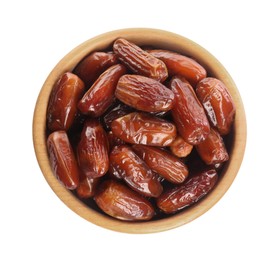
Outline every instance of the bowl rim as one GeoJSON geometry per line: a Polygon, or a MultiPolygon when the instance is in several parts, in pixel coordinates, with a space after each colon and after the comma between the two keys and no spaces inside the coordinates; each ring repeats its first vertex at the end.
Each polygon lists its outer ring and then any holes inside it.
{"type": "Polygon", "coordinates": [[[45,178],[49,185],[58,197],[73,211],[88,221],[99,226],[112,230],[127,233],[150,233],[159,232],[175,228],[186,224],[202,215],[218,202],[230,187],[238,172],[242,162],[245,151],[247,130],[245,113],[243,103],[238,90],[233,80],[222,64],[209,52],[200,45],[185,37],[175,33],[163,30],[150,28],[125,28],[104,33],[89,39],[76,47],[63,57],[52,70],[46,79],[39,93],[35,106],[33,117],[33,125],[32,129],[34,150],[40,168],[45,178]],[[191,56],[200,62],[207,70],[213,76],[218,78],[224,82],[233,98],[236,105],[236,114],[233,128],[234,132],[233,145],[230,158],[224,171],[227,171],[217,184],[214,190],[194,205],[181,212],[167,218],[145,222],[126,222],[109,217],[91,209],[60,184],[52,172],[49,161],[46,144],[46,113],[50,92],[53,85],[61,74],[67,71],[71,71],[79,61],[92,51],[100,50],[104,50],[110,47],[112,42],[119,37],[122,37],[132,41],[139,45],[148,45],[144,43],[152,43],[156,47],[170,49],[191,56]]]}

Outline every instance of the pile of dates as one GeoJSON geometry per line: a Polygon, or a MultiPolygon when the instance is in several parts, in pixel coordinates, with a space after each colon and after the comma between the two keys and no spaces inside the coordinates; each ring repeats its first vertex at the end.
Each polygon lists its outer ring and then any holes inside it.
{"type": "Polygon", "coordinates": [[[92,52],[76,65],[72,72],[67,72],[60,76],[53,88],[49,100],[47,112],[47,147],[52,170],[59,181],[80,199],[98,210],[118,219],[128,221],[144,221],[169,216],[195,203],[212,190],[217,182],[220,169],[229,158],[225,142],[231,131],[235,115],[235,107],[232,98],[223,82],[207,75],[205,68],[192,58],[168,50],[148,48],[144,49],[125,39],[119,38],[112,44],[113,50],[92,52]]]}

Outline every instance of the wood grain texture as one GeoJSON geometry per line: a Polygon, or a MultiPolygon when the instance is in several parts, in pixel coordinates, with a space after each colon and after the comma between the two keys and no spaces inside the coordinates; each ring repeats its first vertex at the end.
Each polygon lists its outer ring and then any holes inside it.
{"type": "Polygon", "coordinates": [[[216,204],[229,188],[234,180],[238,172],[243,159],[246,143],[246,119],[242,100],[235,84],[231,77],[223,66],[218,60],[202,47],[190,40],[179,35],[165,31],[153,29],[136,28],[118,30],[106,33],[93,38],[85,42],[74,49],[69,53],[56,65],[47,78],[39,94],[35,108],[33,118],[33,140],[36,157],[42,172],[47,182],[59,198],[71,209],[76,213],[85,219],[99,226],[116,231],[130,233],[150,233],[163,231],[183,225],[199,217],[216,204]],[[54,176],[51,170],[47,152],[46,141],[46,111],[50,93],[55,82],[61,74],[67,71],[71,71],[79,61],[92,51],[103,50],[111,47],[114,40],[120,37],[125,38],[141,46],[146,45],[175,51],[193,57],[208,70],[209,75],[217,78],[224,82],[233,98],[236,105],[236,111],[231,148],[229,152],[230,158],[223,170],[221,177],[214,190],[204,198],[193,206],[184,211],[170,217],[163,219],[140,223],[130,223],[117,220],[104,215],[90,208],[78,199],[61,185],[54,176]]]}

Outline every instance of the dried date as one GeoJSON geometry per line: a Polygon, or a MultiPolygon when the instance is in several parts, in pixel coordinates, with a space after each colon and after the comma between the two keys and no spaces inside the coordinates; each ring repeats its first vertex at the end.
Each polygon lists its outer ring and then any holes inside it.
{"type": "Polygon", "coordinates": [[[155,57],[163,61],[165,64],[168,70],[170,76],[179,75],[183,76],[189,81],[192,86],[196,86],[197,83],[201,80],[206,77],[207,74],[205,68],[198,63],[198,62],[193,59],[175,52],[164,50],[158,49],[160,50],[149,50],[148,52],[155,57]]]}
{"type": "Polygon", "coordinates": [[[108,146],[108,142],[106,134],[103,128],[99,122],[95,119],[90,119],[85,122],[83,129],[81,133],[81,138],[78,144],[77,149],[77,155],[79,164],[82,171],[88,178],[95,178],[103,176],[107,172],[109,167],[108,146]]]}
{"type": "Polygon", "coordinates": [[[65,72],[60,78],[54,86],[50,96],[47,111],[47,123],[48,129],[52,131],[61,130],[68,130],[72,125],[77,115],[77,103],[81,98],[84,92],[84,84],[81,79],[77,76],[69,72],[65,72]]]}
{"type": "Polygon", "coordinates": [[[102,211],[113,217],[121,220],[130,221],[142,221],[149,220],[155,215],[155,211],[150,202],[137,193],[130,189],[124,185],[114,180],[106,180],[99,187],[98,191],[94,197],[96,203],[102,211]]]}
{"type": "Polygon", "coordinates": [[[196,88],[196,93],[203,106],[210,121],[213,127],[217,129],[221,135],[225,135],[229,133],[234,120],[235,113],[236,109],[232,98],[226,87],[223,82],[215,78],[208,77],[199,82],[196,88]]]}
{"type": "Polygon", "coordinates": [[[204,171],[189,178],[189,179],[179,186],[174,187],[167,190],[157,199],[157,206],[164,212],[168,214],[174,213],[180,210],[193,204],[199,200],[212,190],[217,181],[218,177],[216,171],[213,169],[204,171]]]}
{"type": "Polygon", "coordinates": [[[203,141],[208,135],[210,131],[210,126],[203,107],[197,98],[195,93],[191,85],[182,77],[178,77],[174,76],[170,83],[170,87],[175,95],[175,104],[172,110],[172,115],[178,131],[185,141],[192,145],[195,145],[203,141]]]}
{"type": "Polygon", "coordinates": [[[115,95],[119,100],[128,105],[138,110],[149,112],[158,112],[167,111],[171,109],[173,105],[174,101],[174,95],[172,91],[159,82],[153,79],[139,75],[123,75],[119,80],[116,88],[115,95]]]}
{"type": "Polygon", "coordinates": [[[85,94],[79,102],[78,105],[79,110],[84,114],[89,115],[94,117],[98,117],[102,115],[109,107],[113,103],[115,99],[115,91],[117,83],[120,77],[126,72],[126,68],[121,64],[117,64],[112,66],[99,76],[99,77],[95,82],[85,94]]]}
{"type": "Polygon", "coordinates": [[[171,144],[170,147],[171,152],[176,156],[181,158],[182,157],[187,157],[191,152],[193,148],[193,145],[190,144],[185,141],[182,137],[178,135],[175,139],[171,144]]]}
{"type": "Polygon", "coordinates": [[[114,42],[113,47],[114,53],[117,54],[119,60],[132,71],[137,74],[149,77],[162,82],[168,77],[168,72],[164,62],[156,58],[147,52],[143,50],[135,44],[125,39],[119,38],[114,42]]]}
{"type": "Polygon", "coordinates": [[[213,165],[225,162],[229,159],[229,156],[227,151],[223,140],[219,133],[218,134],[217,130],[211,128],[211,130],[209,134],[205,140],[196,146],[196,149],[199,155],[204,162],[208,165],[213,165]]]}
{"type": "Polygon", "coordinates": [[[184,182],[188,175],[188,169],[185,164],[176,157],[166,151],[159,148],[141,145],[133,145],[133,148],[136,154],[137,154],[143,159],[150,169],[157,173],[169,182],[177,184],[184,182]]]}
{"type": "Polygon", "coordinates": [[[66,188],[71,190],[76,189],[79,184],[79,180],[80,172],[73,150],[67,135],[65,131],[61,130],[51,133],[48,137],[47,142],[47,146],[49,157],[51,167],[56,177],[66,188]]]}
{"type": "Polygon", "coordinates": [[[128,143],[137,144],[141,144],[153,146],[166,146],[170,145],[176,136],[176,127],[171,123],[165,120],[145,113],[134,112],[117,119],[112,122],[111,127],[113,134],[128,143]]]}
{"type": "Polygon", "coordinates": [[[81,61],[78,64],[75,68],[73,72],[81,78],[84,82],[87,88],[90,88],[97,78],[106,70],[111,66],[116,64],[118,61],[116,56],[114,53],[106,52],[93,52],[86,57],[81,61]]]}
{"type": "Polygon", "coordinates": [[[121,145],[113,148],[112,152],[110,154],[110,167],[114,169],[111,170],[116,173],[133,189],[139,193],[145,196],[152,197],[157,197],[161,194],[163,189],[162,186],[158,180],[157,175],[151,171],[149,167],[145,163],[144,161],[139,158],[129,146],[125,145],[121,145]]]}

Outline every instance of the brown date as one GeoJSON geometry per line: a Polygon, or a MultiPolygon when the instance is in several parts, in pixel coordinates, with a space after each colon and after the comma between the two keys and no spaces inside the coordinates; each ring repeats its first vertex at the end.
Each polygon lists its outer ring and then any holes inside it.
{"type": "Polygon", "coordinates": [[[113,168],[111,172],[117,172],[122,179],[133,189],[142,195],[152,197],[157,197],[161,194],[163,190],[162,186],[158,180],[157,175],[150,170],[150,169],[142,159],[134,153],[134,152],[129,146],[125,145],[121,145],[113,148],[110,154],[110,167],[113,168]]]}
{"type": "Polygon", "coordinates": [[[95,178],[103,176],[107,172],[109,167],[108,148],[108,142],[106,134],[103,128],[99,122],[95,119],[88,119],[85,123],[82,131],[80,140],[77,146],[77,155],[79,164],[82,171],[88,178],[95,178]]]}
{"type": "Polygon", "coordinates": [[[183,76],[189,81],[192,86],[195,86],[201,79],[205,78],[207,74],[205,68],[203,67],[197,62],[195,60],[181,54],[166,50],[149,50],[148,52],[155,57],[163,61],[165,64],[168,70],[168,72],[170,76],[179,75],[183,76]]]}
{"type": "Polygon", "coordinates": [[[82,60],[81,60],[75,68],[73,72],[81,78],[84,82],[87,88],[90,88],[91,86],[98,77],[107,69],[111,66],[116,64],[118,61],[115,54],[114,53],[98,52],[93,52],[87,56],[82,60]]]}
{"type": "Polygon", "coordinates": [[[128,143],[137,144],[141,144],[153,146],[166,146],[170,145],[176,136],[176,127],[171,123],[165,120],[145,113],[134,112],[117,119],[112,122],[111,127],[113,134],[128,143]]]}
{"type": "Polygon", "coordinates": [[[81,98],[84,92],[84,84],[81,79],[77,76],[69,72],[67,72],[62,75],[54,86],[52,91],[50,97],[47,110],[47,123],[48,129],[52,131],[61,130],[68,130],[72,125],[77,115],[77,103],[81,98]]]}
{"type": "Polygon", "coordinates": [[[173,105],[174,101],[174,95],[172,91],[159,82],[153,79],[139,75],[123,75],[119,80],[116,88],[115,95],[119,100],[128,105],[138,110],[149,112],[158,112],[167,111],[171,109],[173,105]]]}
{"type": "Polygon", "coordinates": [[[85,199],[93,197],[95,193],[100,180],[100,178],[96,178],[94,179],[88,178],[85,174],[81,173],[80,176],[80,180],[79,185],[76,190],[78,197],[81,198],[85,199]]]}
{"type": "Polygon", "coordinates": [[[119,38],[114,42],[113,47],[114,53],[117,54],[119,60],[125,65],[132,71],[137,74],[149,77],[162,82],[168,77],[168,72],[164,62],[156,58],[147,52],[143,50],[135,44],[125,39],[119,38]]]}
{"type": "Polygon", "coordinates": [[[213,169],[207,170],[193,176],[188,179],[182,184],[169,189],[163,193],[161,195],[157,200],[157,206],[164,212],[168,214],[174,213],[180,210],[193,204],[199,200],[207,194],[213,188],[217,181],[218,177],[216,171],[213,169]]]}
{"type": "Polygon", "coordinates": [[[140,195],[126,186],[114,180],[105,180],[100,186],[97,193],[94,197],[94,199],[99,208],[109,215],[113,217],[121,220],[130,221],[142,221],[149,220],[155,215],[155,211],[150,202],[140,195]]]}
{"type": "Polygon", "coordinates": [[[125,142],[116,136],[114,135],[112,131],[109,131],[107,135],[108,140],[109,144],[109,149],[112,150],[114,146],[121,145],[121,144],[125,144],[125,142]]]}
{"type": "Polygon", "coordinates": [[[179,157],[187,157],[191,152],[194,146],[188,143],[187,143],[179,134],[171,144],[170,147],[171,152],[176,156],[179,157]]]}
{"type": "Polygon", "coordinates": [[[62,130],[51,133],[48,137],[47,142],[47,146],[49,157],[51,167],[53,172],[56,177],[66,188],[71,190],[76,189],[79,184],[80,171],[72,148],[66,132],[62,130]]]}
{"type": "Polygon", "coordinates": [[[104,125],[106,129],[110,129],[112,121],[116,119],[132,112],[133,112],[133,108],[130,107],[125,104],[121,103],[119,103],[115,102],[115,105],[110,108],[103,116],[103,119],[104,125]]]}
{"type": "Polygon", "coordinates": [[[205,140],[196,146],[196,149],[199,155],[204,162],[208,165],[213,165],[221,163],[226,161],[230,158],[224,144],[224,142],[222,138],[219,133],[214,129],[211,128],[211,130],[209,134],[205,140]]]}
{"type": "Polygon", "coordinates": [[[196,92],[198,97],[201,102],[212,125],[214,127],[218,130],[221,135],[225,135],[229,133],[234,119],[236,109],[233,100],[224,83],[219,80],[215,78],[208,77],[199,82],[196,88],[196,92]]]}
{"type": "Polygon", "coordinates": [[[178,131],[185,141],[192,145],[195,145],[201,142],[206,138],[210,131],[210,126],[203,107],[197,98],[195,93],[192,87],[183,77],[178,77],[176,76],[171,79],[170,86],[175,96],[175,104],[171,111],[172,111],[172,115],[178,131]]]}
{"type": "Polygon", "coordinates": [[[86,114],[95,117],[101,116],[108,108],[112,104],[115,99],[115,95],[114,95],[117,83],[120,77],[126,72],[126,68],[121,64],[117,64],[112,66],[105,71],[99,77],[95,82],[84,95],[80,101],[79,100],[78,106],[79,110],[84,114],[86,114]]]}
{"type": "Polygon", "coordinates": [[[133,148],[136,154],[137,154],[143,159],[150,169],[157,173],[165,179],[170,182],[177,184],[184,182],[188,175],[188,170],[185,164],[176,157],[170,153],[166,151],[159,148],[141,145],[133,145],[133,148]]]}

